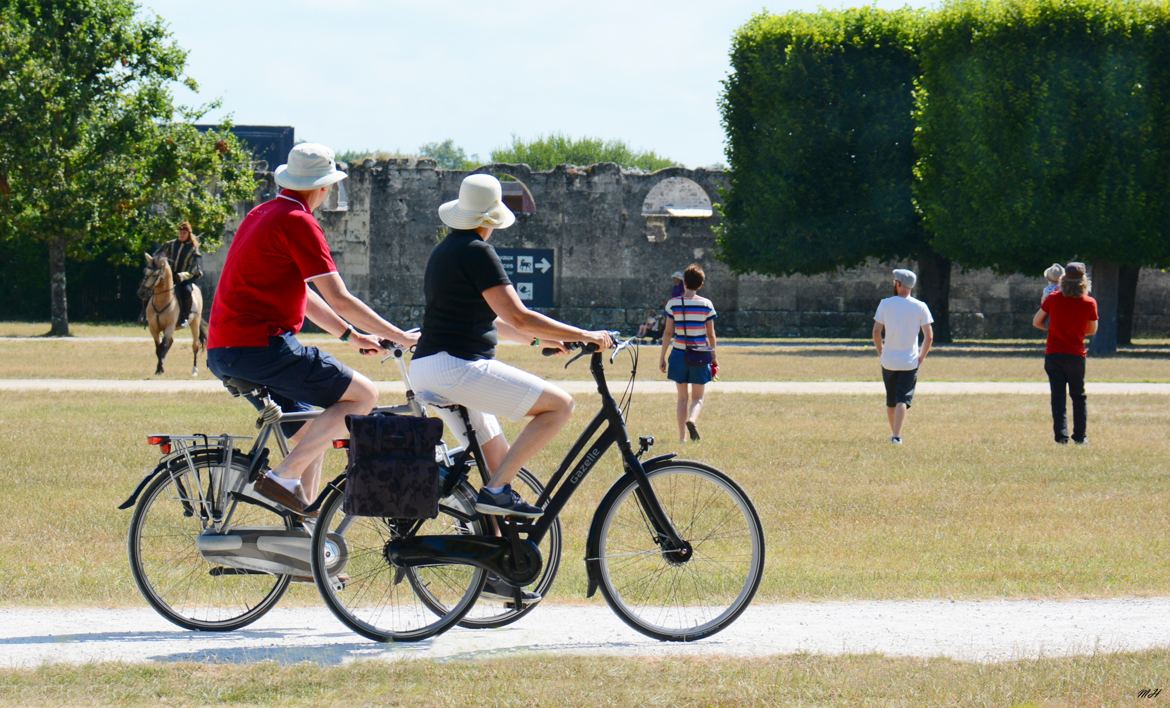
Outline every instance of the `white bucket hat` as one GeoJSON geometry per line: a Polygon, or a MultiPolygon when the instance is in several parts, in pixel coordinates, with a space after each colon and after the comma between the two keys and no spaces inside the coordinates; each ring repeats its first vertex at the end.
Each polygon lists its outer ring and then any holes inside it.
{"type": "Polygon", "coordinates": [[[483,226],[489,226],[495,229],[506,229],[515,222],[515,216],[502,202],[502,192],[499,180],[488,174],[475,174],[464,178],[461,184],[458,199],[444,203],[438,208],[438,214],[443,223],[454,229],[468,230],[483,226]]]}
{"type": "Polygon", "coordinates": [[[287,163],[276,168],[274,175],[277,185],[284,188],[300,191],[306,191],[328,186],[347,178],[346,172],[337,170],[333,150],[325,145],[310,143],[302,143],[293,147],[289,154],[287,163]]]}

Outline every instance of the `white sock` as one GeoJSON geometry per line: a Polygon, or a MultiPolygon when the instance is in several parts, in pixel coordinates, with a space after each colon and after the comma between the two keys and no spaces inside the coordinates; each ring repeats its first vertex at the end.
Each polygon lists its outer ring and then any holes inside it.
{"type": "Polygon", "coordinates": [[[295,492],[297,487],[300,483],[299,479],[284,478],[275,474],[270,474],[269,477],[277,482],[289,492],[295,492]]]}
{"type": "Polygon", "coordinates": [[[493,494],[500,494],[506,485],[502,486],[494,487],[486,486],[483,488],[493,494]]]}

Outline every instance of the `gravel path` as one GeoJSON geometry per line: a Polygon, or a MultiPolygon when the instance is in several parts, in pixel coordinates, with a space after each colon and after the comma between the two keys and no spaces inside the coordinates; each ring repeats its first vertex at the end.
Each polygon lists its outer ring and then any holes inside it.
{"type": "MultiPolygon", "coordinates": [[[[214,380],[183,381],[150,379],[136,380],[114,379],[0,379],[0,391],[188,393],[193,392],[224,392],[222,384],[214,380]]],[[[720,381],[709,386],[708,393],[824,395],[859,394],[885,394],[881,381],[826,381],[804,382],[772,381],[720,381]]],[[[917,392],[924,395],[1001,394],[1049,395],[1047,382],[938,382],[922,381],[917,384],[917,392]]],[[[1096,395],[1133,394],[1170,395],[1170,383],[1087,382],[1087,393],[1096,395]]],[[[668,381],[643,381],[636,384],[636,392],[646,394],[674,394],[676,385],[668,381]]],[[[585,380],[555,381],[569,393],[590,393],[596,390],[595,383],[585,380]]],[[[381,393],[402,395],[405,387],[398,381],[375,382],[381,393]]]]}
{"type": "Polygon", "coordinates": [[[81,664],[108,661],[139,663],[201,662],[242,664],[270,660],[286,664],[307,661],[321,665],[335,665],[357,660],[469,660],[544,653],[634,656],[730,656],[757,657],[806,653],[825,655],[877,653],[893,656],[944,657],[980,663],[1170,647],[1170,598],[1094,600],[884,601],[831,602],[754,605],[729,629],[706,640],[688,644],[661,643],[630,630],[604,604],[543,606],[512,626],[494,630],[456,630],[420,643],[383,645],[367,641],[345,628],[325,608],[277,609],[248,628],[223,634],[189,632],[171,625],[149,609],[84,609],[0,608],[0,668],[28,668],[51,663],[81,664]]]}

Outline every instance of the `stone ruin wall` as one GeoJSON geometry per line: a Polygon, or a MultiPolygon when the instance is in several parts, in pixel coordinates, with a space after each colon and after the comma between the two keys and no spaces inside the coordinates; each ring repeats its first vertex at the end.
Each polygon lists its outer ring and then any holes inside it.
{"type": "MultiPolygon", "coordinates": [[[[649,194],[651,211],[663,212],[673,197],[687,202],[703,191],[713,203],[728,180],[721,170],[671,168],[650,174],[624,172],[610,163],[585,168],[561,167],[545,172],[533,172],[525,165],[489,165],[474,171],[510,175],[526,185],[536,206],[532,214],[518,214],[515,226],[492,235],[496,247],[553,249],[555,307],[542,309],[549,315],[588,328],[610,327],[633,333],[650,308],[660,306],[668,295],[671,273],[695,261],[707,272],[706,294],[719,310],[718,332],[731,337],[869,337],[875,304],[889,293],[889,270],[899,264],[875,264],[819,276],[769,277],[733,274],[715,258],[712,227],[720,221],[717,211],[709,217],[642,215],[649,194]],[[673,189],[653,188],[671,177],[673,189]]],[[[457,198],[460,181],[470,172],[436,169],[433,162],[423,158],[351,165],[346,183],[347,210],[317,212],[348,287],[399,326],[421,325],[423,306],[423,276],[428,254],[443,232],[435,210],[441,202],[457,198]]],[[[1043,276],[1000,276],[984,270],[966,271],[956,266],[952,275],[951,306],[952,330],[955,338],[1041,338],[1029,323],[1038,305],[1043,276]]],[[[1170,329],[1170,275],[1145,268],[1139,282],[1134,336],[1161,337],[1170,329]]],[[[208,288],[217,281],[226,247],[205,258],[208,288]]]]}

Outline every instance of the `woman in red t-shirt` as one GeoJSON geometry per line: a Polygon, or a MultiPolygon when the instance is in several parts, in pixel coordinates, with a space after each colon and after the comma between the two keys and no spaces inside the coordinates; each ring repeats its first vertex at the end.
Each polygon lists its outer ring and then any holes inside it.
{"type": "Polygon", "coordinates": [[[1054,438],[1058,444],[1067,444],[1069,437],[1066,414],[1066,388],[1073,405],[1073,424],[1072,441],[1077,444],[1086,444],[1087,411],[1084,384],[1086,353],[1085,338],[1096,333],[1098,326],[1098,313],[1096,300],[1088,295],[1090,284],[1083,262],[1068,263],[1060,283],[1060,289],[1046,297],[1033,319],[1033,326],[1047,332],[1045,355],[1045,368],[1050,384],[1054,438]]]}

